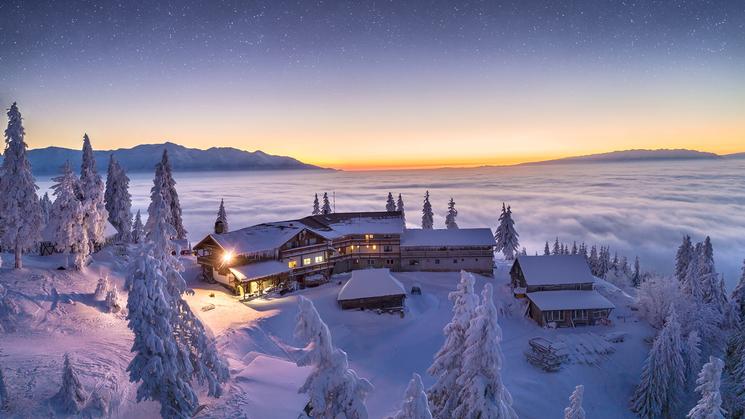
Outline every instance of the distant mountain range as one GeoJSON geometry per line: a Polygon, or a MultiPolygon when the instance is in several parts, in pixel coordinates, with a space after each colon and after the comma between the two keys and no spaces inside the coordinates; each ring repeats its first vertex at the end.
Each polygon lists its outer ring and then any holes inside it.
{"type": "Polygon", "coordinates": [[[706,160],[729,159],[738,159],[745,158],[745,153],[739,153],[724,155],[719,155],[714,153],[683,149],[660,149],[654,150],[637,149],[633,150],[617,151],[612,152],[572,157],[528,163],[523,164],[530,165],[556,164],[591,163],[624,162],[647,161],[686,160],[706,160]]]}
{"type": "MultiPolygon", "coordinates": [[[[105,174],[110,154],[114,155],[116,160],[129,172],[141,172],[152,171],[161,158],[164,149],[167,149],[171,163],[175,171],[227,171],[250,170],[296,170],[323,169],[320,167],[307,164],[290,157],[270,155],[261,151],[250,152],[228,147],[215,147],[204,150],[184,147],[170,142],[159,144],[144,144],[129,148],[122,148],[114,150],[95,150],[94,154],[99,172],[105,174]]],[[[47,147],[28,151],[28,156],[35,174],[46,174],[57,173],[66,160],[75,168],[80,167],[82,156],[81,150],[77,150],[57,147],[47,147]]]]}

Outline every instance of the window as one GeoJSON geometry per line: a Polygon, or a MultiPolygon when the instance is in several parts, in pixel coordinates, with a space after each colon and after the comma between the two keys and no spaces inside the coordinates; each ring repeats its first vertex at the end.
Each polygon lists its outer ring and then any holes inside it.
{"type": "Polygon", "coordinates": [[[372,259],[368,259],[368,265],[372,265],[374,264],[374,260],[372,259]]]}
{"type": "Polygon", "coordinates": [[[288,263],[288,267],[292,269],[297,267],[297,261],[295,260],[290,260],[288,263]]]}
{"type": "Polygon", "coordinates": [[[320,256],[316,256],[315,259],[315,263],[322,263],[324,261],[324,257],[322,255],[320,256]]]}
{"type": "Polygon", "coordinates": [[[453,263],[456,264],[458,263],[458,260],[457,259],[453,259],[453,263]]]}
{"type": "Polygon", "coordinates": [[[388,245],[384,246],[383,251],[386,252],[390,252],[392,251],[392,247],[393,246],[388,245]]]}
{"type": "Polygon", "coordinates": [[[419,261],[417,260],[410,260],[409,263],[410,266],[414,266],[419,264],[419,261]]]}
{"type": "Polygon", "coordinates": [[[391,265],[393,265],[394,261],[391,259],[387,259],[386,262],[386,264],[391,265]]]}
{"type": "Polygon", "coordinates": [[[440,260],[439,259],[435,259],[435,264],[440,264],[440,260]]]}
{"type": "Polygon", "coordinates": [[[377,245],[374,244],[372,247],[373,250],[376,250],[377,249],[377,245]]]}
{"type": "Polygon", "coordinates": [[[587,310],[577,309],[579,310],[573,310],[573,319],[584,320],[588,319],[587,318],[587,310]]]}
{"type": "Polygon", "coordinates": [[[546,321],[550,322],[555,321],[563,321],[564,319],[564,312],[560,310],[556,310],[552,311],[548,311],[545,313],[546,321]]]}
{"type": "Polygon", "coordinates": [[[311,258],[309,257],[303,259],[303,264],[304,266],[312,264],[311,263],[311,258]]]}

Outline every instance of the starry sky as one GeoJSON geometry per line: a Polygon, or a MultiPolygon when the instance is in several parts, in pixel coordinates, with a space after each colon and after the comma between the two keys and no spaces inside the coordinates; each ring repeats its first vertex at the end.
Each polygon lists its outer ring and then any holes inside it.
{"type": "Polygon", "coordinates": [[[311,163],[346,169],[504,164],[631,148],[690,148],[721,153],[745,151],[745,1],[557,1],[266,1],[29,1],[1,0],[0,5],[0,103],[4,108],[16,100],[24,116],[29,147],[60,146],[78,148],[85,131],[99,150],[168,140],[196,148],[227,146],[292,156],[311,163]]]}

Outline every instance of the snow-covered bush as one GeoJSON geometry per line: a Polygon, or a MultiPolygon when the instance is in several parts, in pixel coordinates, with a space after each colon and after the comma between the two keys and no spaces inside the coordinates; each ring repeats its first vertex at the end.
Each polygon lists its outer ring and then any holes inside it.
{"type": "Polygon", "coordinates": [[[389,419],[432,419],[432,415],[429,409],[427,396],[424,390],[421,378],[418,374],[414,373],[406,389],[401,409],[389,419]]]}
{"type": "Polygon", "coordinates": [[[297,361],[297,366],[309,366],[313,369],[298,392],[309,395],[309,401],[308,405],[310,416],[318,418],[339,418],[362,419],[367,418],[367,410],[364,402],[368,393],[373,390],[372,384],[367,380],[358,376],[356,372],[349,368],[347,357],[345,352],[333,346],[330,332],[327,326],[320,317],[312,302],[304,297],[299,296],[299,310],[295,332],[295,337],[307,343],[302,355],[297,361]]]}
{"type": "Polygon", "coordinates": [[[582,385],[577,385],[571,395],[569,399],[570,401],[570,405],[564,409],[564,419],[585,419],[585,412],[582,405],[583,400],[584,386],[582,385]]]}
{"type": "Polygon", "coordinates": [[[68,414],[75,414],[79,413],[85,404],[87,396],[75,370],[72,365],[68,354],[65,354],[64,361],[62,383],[61,388],[52,400],[58,410],[68,414]]]}
{"type": "Polygon", "coordinates": [[[103,301],[105,298],[110,286],[109,283],[108,276],[101,276],[98,280],[96,288],[94,292],[94,299],[98,301],[103,301]]]}
{"type": "Polygon", "coordinates": [[[468,328],[464,347],[462,372],[455,382],[460,386],[458,406],[453,411],[453,417],[464,418],[485,418],[516,419],[517,415],[512,406],[512,398],[509,392],[504,386],[501,377],[501,370],[503,359],[501,348],[502,332],[498,322],[498,316],[496,308],[493,303],[493,296],[492,285],[488,283],[484,285],[481,304],[477,308],[468,328]]]}
{"type": "Polygon", "coordinates": [[[686,312],[686,301],[682,293],[678,282],[668,277],[652,277],[640,285],[637,295],[638,299],[637,304],[641,317],[647,320],[652,327],[659,329],[663,327],[666,317],[669,315],[671,308],[675,308],[676,312],[686,312]]]}
{"type": "Polygon", "coordinates": [[[105,298],[105,304],[106,308],[109,313],[118,313],[121,309],[121,305],[118,292],[116,286],[112,286],[108,291],[105,298]]]}
{"type": "Polygon", "coordinates": [[[427,393],[433,416],[438,417],[450,417],[458,401],[458,391],[460,386],[455,383],[461,373],[463,360],[463,350],[466,338],[466,333],[478,303],[478,298],[474,291],[475,278],[469,273],[461,271],[461,278],[455,291],[449,293],[448,298],[453,304],[453,318],[443,329],[445,340],[442,346],[435,355],[433,363],[427,372],[436,378],[436,382],[428,389],[427,393]]]}

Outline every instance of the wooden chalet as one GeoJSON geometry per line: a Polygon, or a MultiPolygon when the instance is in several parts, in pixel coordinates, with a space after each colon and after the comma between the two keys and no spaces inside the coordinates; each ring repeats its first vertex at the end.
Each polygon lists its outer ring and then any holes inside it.
{"type": "Polygon", "coordinates": [[[406,293],[405,289],[401,283],[391,275],[390,270],[386,268],[370,269],[352,271],[351,279],[347,281],[338,294],[337,301],[342,309],[403,309],[406,293]]]}
{"type": "Polygon", "coordinates": [[[456,271],[463,270],[488,276],[493,276],[494,261],[493,256],[496,243],[490,228],[463,228],[461,229],[408,229],[403,233],[401,241],[401,270],[408,271],[456,271]]]}
{"type": "Polygon", "coordinates": [[[594,289],[595,280],[584,257],[580,255],[548,255],[544,256],[518,256],[510,270],[512,290],[516,298],[528,298],[528,315],[542,326],[552,324],[563,326],[590,325],[607,322],[611,311],[615,306],[594,289]]]}

